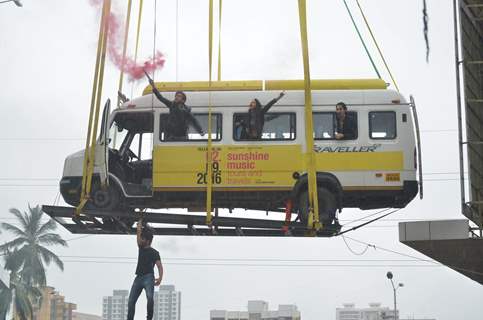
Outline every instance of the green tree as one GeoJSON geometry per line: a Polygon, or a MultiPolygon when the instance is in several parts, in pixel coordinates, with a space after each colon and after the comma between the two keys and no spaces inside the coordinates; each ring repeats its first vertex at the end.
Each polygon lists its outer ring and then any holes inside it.
{"type": "Polygon", "coordinates": [[[14,319],[18,318],[22,320],[33,319],[33,306],[41,302],[42,293],[38,288],[23,280],[19,274],[23,263],[16,258],[17,252],[15,251],[11,252],[7,251],[4,255],[5,261],[5,269],[10,272],[8,285],[1,280],[0,281],[0,319],[5,319],[13,303],[15,312],[14,319]]]}
{"type": "Polygon", "coordinates": [[[29,212],[22,213],[17,209],[13,208],[9,211],[16,217],[20,227],[7,223],[2,223],[0,228],[11,233],[16,237],[14,239],[0,246],[0,252],[9,252],[9,259],[11,263],[19,266],[16,272],[24,282],[31,286],[46,286],[46,274],[45,265],[50,265],[52,262],[62,270],[64,267],[63,263],[58,256],[46,247],[56,245],[67,246],[67,242],[54,232],[57,227],[56,222],[52,219],[44,223],[41,220],[44,214],[39,206],[32,208],[29,205],[29,212]]]}

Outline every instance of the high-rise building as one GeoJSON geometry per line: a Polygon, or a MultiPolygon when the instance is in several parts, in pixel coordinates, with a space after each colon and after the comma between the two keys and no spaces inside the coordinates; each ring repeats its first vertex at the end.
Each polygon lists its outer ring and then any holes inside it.
{"type": "Polygon", "coordinates": [[[248,301],[247,311],[238,311],[216,310],[210,310],[210,320],[300,320],[301,318],[300,312],[295,305],[279,305],[278,310],[270,311],[267,302],[260,300],[248,301]]]}
{"type": "Polygon", "coordinates": [[[154,315],[153,320],[180,320],[181,304],[181,292],[175,290],[175,285],[162,285],[159,287],[159,291],[155,291],[154,298],[154,315]]]}
{"type": "Polygon", "coordinates": [[[72,320],[102,320],[102,317],[100,316],[89,314],[77,312],[73,312],[73,315],[72,320]]]}
{"type": "Polygon", "coordinates": [[[42,295],[41,305],[34,305],[33,314],[33,320],[73,320],[73,311],[76,310],[76,304],[65,302],[65,297],[61,295],[52,287],[45,287],[41,289],[42,295]]]}
{"type": "MultiPolygon", "coordinates": [[[[343,308],[336,308],[336,320],[395,320],[394,314],[394,310],[390,308],[386,307],[381,307],[381,303],[370,303],[368,307],[362,308],[358,308],[352,303],[346,303],[348,304],[343,304],[343,308]]],[[[399,319],[399,313],[396,309],[396,319],[399,319]]]]}
{"type": "MultiPolygon", "coordinates": [[[[154,297],[154,309],[153,320],[180,320],[181,306],[181,293],[175,290],[175,285],[161,285],[157,291],[155,288],[154,297]]],[[[127,290],[114,290],[112,296],[103,297],[103,313],[102,320],[124,320],[127,318],[129,291],[127,290]]],[[[139,306],[136,310],[140,310],[139,306]]]]}
{"type": "Polygon", "coordinates": [[[113,296],[107,296],[103,297],[103,307],[102,320],[123,320],[127,319],[128,304],[129,290],[113,290],[113,296]]]}

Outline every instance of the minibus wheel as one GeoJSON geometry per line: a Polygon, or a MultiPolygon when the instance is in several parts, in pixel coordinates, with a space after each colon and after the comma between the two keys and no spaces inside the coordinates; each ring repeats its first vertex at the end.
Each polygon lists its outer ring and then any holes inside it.
{"type": "MultiPolygon", "coordinates": [[[[318,198],[319,220],[325,226],[332,224],[337,210],[337,203],[335,195],[330,191],[323,187],[318,187],[318,198]]],[[[300,220],[303,224],[307,225],[309,212],[309,206],[308,189],[299,194],[298,201],[298,212],[300,220]]]]}
{"type": "Polygon", "coordinates": [[[91,194],[91,198],[88,203],[90,208],[94,209],[106,211],[111,211],[119,208],[120,202],[121,197],[120,192],[111,180],[111,184],[104,189],[102,189],[98,183],[93,184],[91,194]]]}

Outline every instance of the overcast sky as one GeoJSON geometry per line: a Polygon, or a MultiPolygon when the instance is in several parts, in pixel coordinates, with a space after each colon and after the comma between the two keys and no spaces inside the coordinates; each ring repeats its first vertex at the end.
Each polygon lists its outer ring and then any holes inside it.
{"type": "MultiPolygon", "coordinates": [[[[296,303],[305,320],[335,319],[335,309],[348,301],[362,307],[371,302],[380,302],[385,306],[392,306],[392,289],[384,274],[390,269],[405,286],[398,291],[398,306],[403,317],[431,317],[439,320],[466,319],[481,319],[483,290],[481,285],[448,268],[417,261],[393,261],[407,258],[371,248],[358,257],[350,252],[340,237],[332,239],[300,239],[208,238],[156,237],[154,243],[165,260],[164,284],[174,284],[182,293],[182,316],[183,320],[208,318],[210,309],[245,310],[249,299],[264,299],[275,309],[280,304],[296,303]],[[267,266],[180,265],[172,258],[241,258],[349,260],[292,263],[282,262],[267,266]]],[[[23,0],[24,8],[18,8],[11,3],[0,4],[0,108],[2,123],[0,127],[0,222],[14,222],[8,211],[12,206],[26,211],[28,204],[52,204],[58,192],[57,184],[67,155],[83,148],[89,110],[99,18],[99,13],[85,0],[23,0]]],[[[353,238],[403,253],[426,258],[398,241],[397,222],[405,220],[463,218],[460,214],[457,146],[452,1],[429,0],[431,54],[429,65],[425,60],[421,0],[361,0],[376,35],[404,95],[414,95],[418,104],[423,143],[424,169],[427,181],[424,200],[415,199],[408,207],[377,223],[349,234],[353,238]]],[[[222,33],[222,79],[294,79],[303,77],[296,0],[225,0],[222,33]]],[[[102,297],[111,294],[113,289],[129,289],[133,279],[137,248],[134,236],[91,236],[70,241],[69,248],[53,249],[66,260],[64,272],[49,267],[48,282],[78,306],[78,311],[101,315],[102,297]],[[125,257],[116,260],[98,257],[125,257]]],[[[375,74],[361,46],[341,0],[308,1],[309,41],[312,78],[368,78],[375,74]]],[[[176,69],[175,31],[176,21],[175,0],[158,0],[156,48],[166,54],[166,67],[156,74],[156,80],[180,80],[204,80],[208,78],[207,61],[207,0],[180,0],[179,61],[176,69]]],[[[153,53],[153,0],[146,0],[139,56],[144,59],[153,53]]],[[[106,68],[104,98],[115,98],[119,73],[110,62],[106,68]]],[[[345,210],[340,217],[344,223],[370,213],[358,210],[345,210]]],[[[127,95],[139,96],[147,82],[125,85],[127,95]]],[[[137,320],[145,317],[145,299],[138,301],[137,320]]],[[[347,238],[350,248],[359,253],[366,247],[347,238]]],[[[114,9],[124,14],[126,1],[114,0],[114,9]]],[[[58,232],[66,239],[78,238],[60,227],[58,232]]],[[[390,81],[380,60],[376,60],[385,80],[390,81]]],[[[0,237],[1,243],[11,238],[4,232],[0,237]]],[[[128,52],[133,53],[133,38],[128,52]]]]}

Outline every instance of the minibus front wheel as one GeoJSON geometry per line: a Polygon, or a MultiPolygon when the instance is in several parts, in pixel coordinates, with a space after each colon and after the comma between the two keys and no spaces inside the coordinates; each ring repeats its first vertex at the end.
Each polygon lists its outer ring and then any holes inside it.
{"type": "Polygon", "coordinates": [[[110,184],[102,189],[99,183],[94,183],[92,187],[91,198],[88,204],[90,208],[100,210],[107,211],[111,211],[119,208],[121,200],[121,194],[119,190],[113,181],[110,181],[110,184]]]}
{"type": "MultiPolygon", "coordinates": [[[[330,225],[334,221],[337,209],[337,205],[336,196],[332,192],[325,188],[318,186],[318,199],[319,219],[321,223],[325,226],[330,225]]],[[[309,203],[308,190],[304,190],[299,194],[298,201],[298,212],[300,220],[303,224],[307,225],[309,212],[309,203]]]]}

